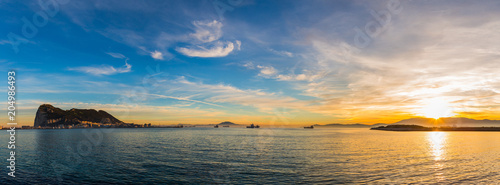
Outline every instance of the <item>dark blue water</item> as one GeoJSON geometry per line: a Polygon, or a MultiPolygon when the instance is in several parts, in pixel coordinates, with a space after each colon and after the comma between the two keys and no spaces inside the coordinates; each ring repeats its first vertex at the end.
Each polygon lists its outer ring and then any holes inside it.
{"type": "MultiPolygon", "coordinates": [[[[16,178],[7,177],[7,168],[2,168],[0,177],[1,183],[26,184],[128,184],[134,183],[155,184],[218,184],[321,183],[329,184],[344,183],[435,183],[496,184],[500,176],[500,133],[470,132],[445,133],[441,132],[413,132],[407,133],[375,131],[364,129],[285,129],[205,128],[161,129],[146,128],[142,129],[80,129],[58,130],[21,130],[17,132],[17,165],[16,178]]],[[[8,151],[6,147],[0,147],[0,156],[3,161],[2,165],[7,166],[8,151]]],[[[6,134],[1,134],[0,139],[6,145],[8,138],[6,134]]]]}

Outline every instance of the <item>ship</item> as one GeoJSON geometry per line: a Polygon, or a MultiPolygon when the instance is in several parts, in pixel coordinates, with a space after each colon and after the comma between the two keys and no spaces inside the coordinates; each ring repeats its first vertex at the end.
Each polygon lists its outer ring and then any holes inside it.
{"type": "Polygon", "coordinates": [[[247,128],[260,128],[260,126],[259,125],[255,125],[252,123],[251,125],[246,127],[247,128]]]}
{"type": "Polygon", "coordinates": [[[308,127],[304,127],[304,129],[313,129],[315,127],[312,125],[308,127]]]}
{"type": "Polygon", "coordinates": [[[217,125],[215,125],[214,128],[219,128],[219,126],[217,125]]]}

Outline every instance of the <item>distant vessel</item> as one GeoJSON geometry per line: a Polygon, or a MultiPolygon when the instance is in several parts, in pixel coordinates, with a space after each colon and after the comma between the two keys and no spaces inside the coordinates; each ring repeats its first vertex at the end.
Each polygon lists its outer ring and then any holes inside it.
{"type": "Polygon", "coordinates": [[[228,125],[224,125],[223,127],[230,127],[228,125]]]}
{"type": "Polygon", "coordinates": [[[312,125],[308,127],[304,127],[304,129],[313,129],[315,127],[312,125]]]}
{"type": "Polygon", "coordinates": [[[219,126],[217,125],[215,125],[214,128],[219,128],[219,126]]]}
{"type": "Polygon", "coordinates": [[[260,128],[260,126],[258,125],[254,125],[253,123],[249,126],[246,127],[249,128],[260,128]]]}

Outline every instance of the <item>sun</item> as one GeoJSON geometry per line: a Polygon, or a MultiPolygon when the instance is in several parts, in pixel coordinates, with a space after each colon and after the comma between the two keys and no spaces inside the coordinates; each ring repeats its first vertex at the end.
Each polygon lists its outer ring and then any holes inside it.
{"type": "Polygon", "coordinates": [[[420,115],[425,117],[430,118],[438,119],[442,117],[450,117],[454,116],[453,109],[449,102],[442,98],[436,97],[437,98],[433,98],[422,101],[422,106],[419,112],[420,115]]]}

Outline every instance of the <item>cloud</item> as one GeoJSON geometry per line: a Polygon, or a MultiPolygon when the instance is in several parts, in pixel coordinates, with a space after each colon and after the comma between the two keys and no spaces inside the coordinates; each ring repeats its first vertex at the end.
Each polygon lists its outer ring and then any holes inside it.
{"type": "Polygon", "coordinates": [[[132,65],[131,65],[127,63],[128,59],[127,57],[120,53],[117,53],[109,52],[105,54],[107,54],[114,58],[125,59],[125,65],[121,67],[117,68],[114,67],[109,65],[93,66],[84,66],[80,67],[68,68],[68,70],[72,71],[76,71],[94,75],[98,76],[103,75],[112,75],[120,73],[127,73],[131,71],[132,65]]]}
{"type": "Polygon", "coordinates": [[[107,53],[105,53],[115,58],[123,59],[128,58],[123,55],[124,54],[119,53],[115,53],[109,52],[107,53]]]}
{"type": "MultiPolygon", "coordinates": [[[[237,40],[234,43],[229,41],[222,41],[218,40],[222,37],[222,28],[223,24],[216,20],[211,21],[194,21],[191,23],[195,26],[194,33],[189,34],[189,36],[174,36],[166,33],[162,33],[157,41],[159,46],[167,46],[171,44],[165,44],[165,42],[186,42],[189,46],[181,47],[176,47],[176,51],[184,55],[191,57],[201,57],[205,58],[216,57],[225,57],[234,50],[241,50],[241,41],[237,40]]],[[[151,52],[152,57],[158,60],[163,60],[163,53],[157,51],[151,52]]]]}
{"type": "Polygon", "coordinates": [[[294,56],[293,53],[286,51],[278,51],[273,49],[269,49],[270,52],[271,50],[271,52],[281,56],[292,57],[294,56]]]}
{"type": "Polygon", "coordinates": [[[7,40],[0,40],[0,45],[11,44],[11,42],[7,40]]]}
{"type": "Polygon", "coordinates": [[[177,47],[176,51],[184,55],[192,57],[202,57],[206,58],[213,57],[225,57],[234,50],[241,50],[241,41],[237,40],[234,43],[229,41],[218,41],[222,36],[222,26],[224,25],[216,20],[208,22],[198,21],[194,21],[193,24],[195,27],[195,33],[189,34],[195,40],[190,42],[191,46],[181,47],[177,47]]]}
{"type": "Polygon", "coordinates": [[[190,37],[191,36],[198,40],[204,43],[215,41],[219,39],[222,35],[222,31],[221,29],[223,25],[221,24],[223,23],[216,21],[218,20],[214,20],[209,22],[198,21],[194,21],[193,24],[196,28],[194,33],[190,34],[190,37]]]}
{"type": "Polygon", "coordinates": [[[325,72],[321,72],[304,70],[303,73],[299,74],[295,74],[291,73],[287,74],[280,74],[278,70],[273,67],[269,65],[266,66],[262,65],[256,65],[252,62],[247,62],[240,66],[242,66],[248,69],[254,70],[255,69],[259,69],[259,73],[258,76],[259,76],[271,79],[275,79],[279,81],[314,81],[314,80],[322,78],[322,77],[327,74],[325,72]]]}
{"type": "Polygon", "coordinates": [[[237,40],[235,41],[236,45],[236,49],[238,50],[241,50],[241,41],[237,40]]]}
{"type": "Polygon", "coordinates": [[[165,94],[183,94],[192,100],[197,99],[204,102],[219,103],[227,103],[237,105],[249,106],[257,108],[263,112],[272,112],[273,109],[283,107],[291,109],[298,109],[303,110],[308,108],[308,102],[298,100],[292,97],[284,96],[273,93],[266,92],[258,89],[242,89],[226,84],[209,84],[198,82],[194,82],[187,79],[183,76],[182,76],[172,80],[165,81],[161,87],[165,89],[165,94]]]}
{"type": "Polygon", "coordinates": [[[252,62],[246,62],[246,63],[242,65],[244,67],[248,69],[259,69],[259,73],[258,75],[263,77],[270,78],[274,75],[277,74],[277,70],[273,67],[272,66],[256,65],[252,62]]]}
{"type": "Polygon", "coordinates": [[[143,35],[133,30],[124,29],[106,28],[108,29],[101,30],[97,30],[98,33],[101,34],[106,37],[121,43],[128,44],[126,45],[137,47],[142,45],[145,44],[148,39],[144,38],[144,37],[148,35],[143,35]]]}
{"type": "Polygon", "coordinates": [[[157,60],[163,60],[164,58],[163,59],[163,54],[160,52],[155,50],[154,52],[151,52],[151,57],[157,60]]]}
{"type": "MultiPolygon", "coordinates": [[[[500,56],[500,47],[492,41],[500,39],[494,30],[500,28],[500,21],[492,19],[482,19],[475,21],[465,13],[473,10],[450,4],[439,6],[422,6],[416,3],[417,8],[407,9],[395,17],[388,28],[371,42],[370,46],[361,49],[351,46],[353,37],[333,37],[326,35],[318,35],[316,30],[310,32],[314,37],[306,38],[312,49],[303,55],[307,60],[297,69],[303,72],[296,74],[277,74],[273,77],[281,81],[288,81],[303,95],[317,98],[316,111],[323,112],[335,112],[346,120],[355,119],[360,122],[369,120],[371,122],[387,122],[406,116],[419,116],[423,109],[429,106],[426,102],[438,98],[451,107],[455,113],[465,112],[498,110],[497,105],[500,100],[500,78],[498,74],[498,56],[500,56]],[[444,13],[438,9],[444,9],[451,13],[444,13]]],[[[486,113],[489,118],[498,117],[490,113],[486,113]]],[[[481,5],[473,8],[481,9],[481,5]]]]}
{"type": "Polygon", "coordinates": [[[190,57],[222,57],[226,56],[234,50],[234,44],[231,42],[227,42],[225,43],[221,42],[217,42],[214,46],[207,48],[202,46],[198,46],[195,48],[192,47],[188,48],[184,47],[180,47],[176,48],[176,51],[190,57]]]}
{"type": "Polygon", "coordinates": [[[257,65],[257,68],[260,69],[259,77],[260,76],[268,77],[277,73],[277,71],[274,67],[270,66],[265,66],[257,65]]]}
{"type": "Polygon", "coordinates": [[[244,67],[248,69],[255,69],[255,64],[254,66],[253,62],[246,62],[246,63],[242,65],[244,67]]]}
{"type": "Polygon", "coordinates": [[[280,81],[313,81],[317,79],[320,79],[324,73],[313,74],[309,74],[303,73],[301,74],[281,74],[274,76],[274,78],[280,81]]]}
{"type": "Polygon", "coordinates": [[[127,73],[131,71],[132,65],[128,64],[125,60],[125,65],[121,67],[117,68],[114,67],[109,65],[104,65],[92,67],[93,66],[85,66],[72,68],[68,68],[68,70],[72,71],[76,71],[85,73],[99,76],[102,75],[112,75],[120,73],[127,73]]]}

